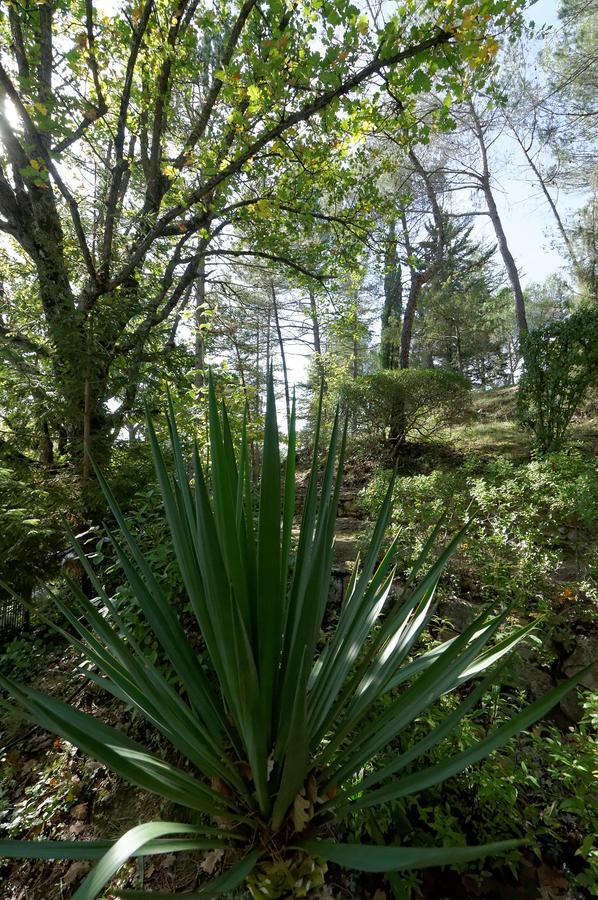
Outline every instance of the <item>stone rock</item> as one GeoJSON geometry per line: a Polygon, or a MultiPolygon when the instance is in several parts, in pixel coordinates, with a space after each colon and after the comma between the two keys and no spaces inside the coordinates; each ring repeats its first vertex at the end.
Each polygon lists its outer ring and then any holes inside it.
{"type": "Polygon", "coordinates": [[[439,610],[439,616],[449,625],[451,630],[458,633],[463,632],[480,614],[480,606],[461,598],[454,597],[440,605],[439,610]]]}
{"type": "Polygon", "coordinates": [[[580,682],[582,686],[591,690],[598,690],[598,635],[592,634],[575,634],[575,647],[567,659],[563,666],[563,671],[566,676],[570,677],[583,668],[589,665],[593,666],[583,676],[580,682]]]}

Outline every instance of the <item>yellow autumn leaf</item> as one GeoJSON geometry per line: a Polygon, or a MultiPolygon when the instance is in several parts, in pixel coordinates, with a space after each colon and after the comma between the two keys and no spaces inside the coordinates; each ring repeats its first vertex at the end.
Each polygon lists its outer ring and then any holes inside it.
{"type": "Polygon", "coordinates": [[[260,199],[262,200],[257,201],[253,207],[255,212],[258,217],[263,219],[268,217],[270,212],[270,205],[269,201],[265,199],[260,199]]]}
{"type": "Polygon", "coordinates": [[[29,162],[30,165],[34,170],[39,171],[41,167],[39,160],[35,159],[30,159],[29,162]]]}

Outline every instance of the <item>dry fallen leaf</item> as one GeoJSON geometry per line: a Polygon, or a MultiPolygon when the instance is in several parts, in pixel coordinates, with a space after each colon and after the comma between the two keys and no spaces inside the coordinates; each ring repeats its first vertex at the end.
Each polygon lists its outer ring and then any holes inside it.
{"type": "Polygon", "coordinates": [[[545,900],[563,900],[568,895],[569,881],[558,871],[543,863],[537,870],[537,875],[540,888],[540,896],[545,900]]]}
{"type": "Polygon", "coordinates": [[[303,831],[310,820],[311,817],[310,810],[311,805],[309,800],[301,793],[296,796],[293,806],[293,822],[295,831],[299,832],[303,831]]]}
{"type": "Polygon", "coordinates": [[[200,868],[209,875],[213,874],[216,868],[224,856],[224,849],[215,849],[206,854],[200,866],[200,868]]]}
{"type": "Polygon", "coordinates": [[[385,892],[380,889],[378,889],[372,897],[371,900],[387,900],[387,896],[385,892]]]}
{"type": "Polygon", "coordinates": [[[211,783],[212,789],[224,796],[228,797],[232,797],[233,793],[229,786],[224,782],[218,776],[214,776],[211,783]]]}
{"type": "Polygon", "coordinates": [[[88,808],[86,803],[80,803],[71,808],[69,815],[70,814],[71,819],[76,820],[82,820],[87,818],[88,808]]]}
{"type": "Polygon", "coordinates": [[[67,871],[62,880],[64,885],[70,885],[77,881],[91,869],[91,862],[85,860],[81,860],[73,863],[67,871]]]}

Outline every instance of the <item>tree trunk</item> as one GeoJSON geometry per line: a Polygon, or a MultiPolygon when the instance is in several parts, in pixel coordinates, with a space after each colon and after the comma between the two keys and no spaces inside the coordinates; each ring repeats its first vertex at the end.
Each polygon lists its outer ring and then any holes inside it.
{"type": "Polygon", "coordinates": [[[423,284],[419,274],[412,271],[409,292],[404,314],[401,337],[399,361],[399,368],[405,369],[409,368],[410,353],[414,321],[419,298],[423,284]]]}
{"type": "Polygon", "coordinates": [[[195,283],[195,308],[194,312],[195,330],[195,340],[194,344],[195,358],[195,373],[194,382],[198,399],[201,395],[201,392],[204,385],[205,373],[205,351],[204,328],[206,321],[205,298],[206,298],[205,281],[205,257],[202,256],[200,260],[197,277],[195,283]]]}
{"type": "Polygon", "coordinates": [[[287,418],[287,426],[289,425],[291,416],[290,393],[286,356],[283,337],[279,319],[277,298],[273,281],[272,280],[271,285],[272,300],[274,316],[283,372],[285,398],[287,418]]]}
{"type": "Polygon", "coordinates": [[[54,457],[53,444],[47,420],[45,419],[41,422],[40,429],[40,464],[46,468],[51,468],[54,464],[54,457]]]}
{"type": "Polygon", "coordinates": [[[380,363],[383,369],[392,369],[397,367],[398,360],[397,347],[397,333],[400,328],[402,313],[402,289],[401,268],[398,257],[396,235],[396,223],[393,219],[389,227],[385,257],[384,294],[384,304],[381,319],[380,363]]]}
{"type": "Polygon", "coordinates": [[[317,307],[315,293],[311,287],[309,290],[310,310],[310,315],[312,326],[312,331],[314,351],[316,356],[316,367],[320,379],[325,389],[325,384],[324,369],[322,355],[321,337],[320,326],[317,307]]]}
{"type": "MultiPolygon", "coordinates": [[[[432,213],[437,236],[430,263],[425,270],[417,272],[411,267],[411,273],[409,293],[403,319],[399,359],[399,368],[404,369],[408,368],[415,316],[421,291],[425,284],[432,278],[439,268],[444,257],[445,239],[445,231],[443,215],[436,194],[432,179],[421,163],[414,151],[409,149],[409,158],[413,166],[414,170],[423,182],[432,213]]],[[[414,254],[409,234],[406,215],[402,211],[401,220],[406,250],[410,259],[414,254]]]]}
{"type": "Polygon", "coordinates": [[[469,107],[473,124],[473,129],[479,146],[482,165],[482,174],[480,178],[480,183],[486,202],[489,214],[496,236],[500,252],[514,293],[516,319],[519,337],[520,339],[528,330],[525,308],[525,301],[517,267],[509,248],[507,240],[492,191],[487,151],[483,127],[473,103],[469,102],[469,107]]]}
{"type": "Polygon", "coordinates": [[[508,246],[506,237],[491,188],[489,176],[484,175],[482,185],[490,217],[497,239],[500,251],[512,288],[515,301],[515,309],[518,332],[520,339],[528,330],[525,307],[525,301],[517,266],[508,246]]]}

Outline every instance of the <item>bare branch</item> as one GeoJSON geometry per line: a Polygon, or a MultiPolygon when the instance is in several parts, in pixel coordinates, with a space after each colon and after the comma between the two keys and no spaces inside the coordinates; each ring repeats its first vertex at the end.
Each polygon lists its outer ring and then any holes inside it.
{"type": "Polygon", "coordinates": [[[309,270],[303,266],[287,257],[281,255],[263,251],[251,250],[235,250],[222,248],[204,252],[204,256],[253,257],[281,263],[286,266],[293,269],[310,278],[320,282],[326,281],[329,276],[322,275],[309,270]]]}

